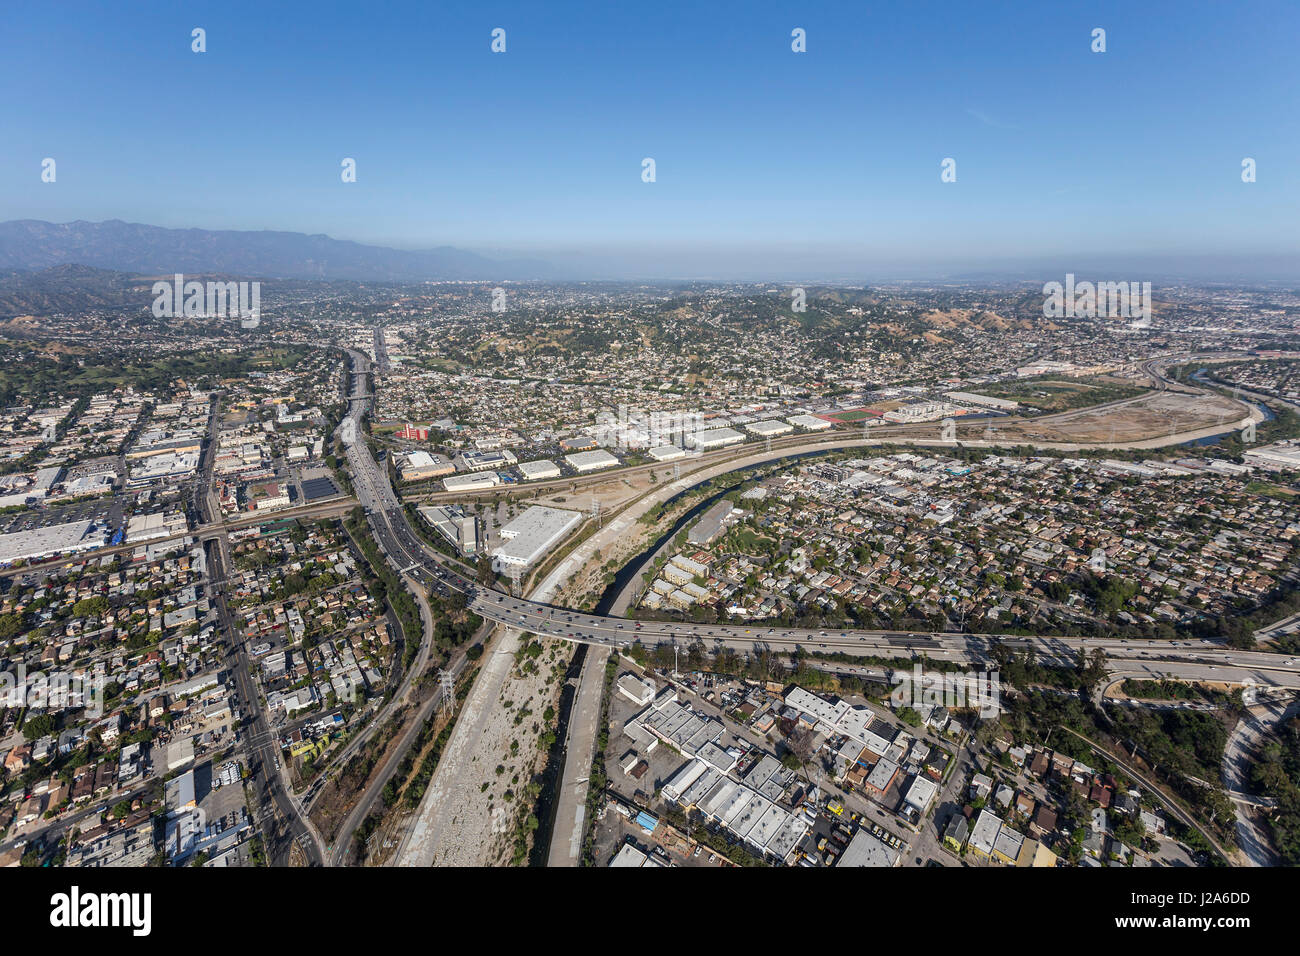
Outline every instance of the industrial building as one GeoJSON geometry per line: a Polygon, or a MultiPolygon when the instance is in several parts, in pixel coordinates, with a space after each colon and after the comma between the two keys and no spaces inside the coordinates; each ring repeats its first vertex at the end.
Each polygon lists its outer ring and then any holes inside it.
{"type": "Polygon", "coordinates": [[[746,430],[761,438],[771,438],[794,432],[794,426],[784,421],[777,419],[768,419],[745,425],[746,430]]]}
{"type": "Polygon", "coordinates": [[[1300,471],[1300,444],[1279,443],[1243,451],[1243,461],[1245,465],[1271,471],[1293,470],[1300,471]]]}
{"type": "Polygon", "coordinates": [[[462,471],[475,472],[500,469],[516,464],[517,460],[516,456],[508,450],[503,449],[499,451],[490,451],[464,452],[459,458],[457,464],[462,471]]]}
{"type": "Polygon", "coordinates": [[[609,866],[621,868],[632,867],[662,867],[667,865],[659,859],[657,855],[645,853],[631,843],[624,843],[611,861],[609,866]]]}
{"type": "Polygon", "coordinates": [[[500,573],[525,569],[533,565],[580,523],[583,517],[581,513],[534,505],[503,527],[500,533],[505,542],[492,550],[494,570],[500,573]]]}
{"type": "Polygon", "coordinates": [[[105,547],[108,537],[107,531],[90,520],[82,520],[0,535],[0,566],[22,560],[39,560],[61,554],[68,554],[105,547]]]}
{"type": "Polygon", "coordinates": [[[655,691],[655,685],[649,680],[629,672],[622,675],[617,682],[617,688],[620,693],[635,704],[642,707],[647,706],[654,697],[655,691]]]}
{"type": "Polygon", "coordinates": [[[685,450],[674,445],[664,445],[649,449],[648,454],[653,460],[661,462],[675,460],[686,456],[685,450]]]}
{"type": "Polygon", "coordinates": [[[518,468],[525,480],[537,480],[552,479],[561,477],[561,471],[557,464],[551,460],[544,459],[534,461],[519,463],[518,468]]]}
{"type": "Polygon", "coordinates": [[[945,393],[945,397],[962,404],[974,405],[1006,411],[1013,411],[1019,408],[1019,403],[1015,401],[974,393],[958,391],[950,391],[945,393]]]}
{"type": "Polygon", "coordinates": [[[415,451],[404,457],[399,466],[399,476],[404,481],[411,481],[444,476],[454,473],[455,469],[454,465],[444,456],[421,451],[415,451]]]}
{"type": "Polygon", "coordinates": [[[688,532],[688,539],[691,544],[700,547],[706,546],[718,537],[736,510],[730,501],[723,499],[717,503],[704,514],[688,532]]]}
{"type": "Polygon", "coordinates": [[[836,864],[837,867],[867,867],[890,868],[898,865],[901,859],[900,854],[864,828],[855,833],[836,864]]]}
{"type": "Polygon", "coordinates": [[[442,482],[445,490],[449,492],[465,492],[489,489],[499,486],[502,482],[497,472],[484,472],[486,473],[455,475],[445,478],[442,482]]]}
{"type": "Polygon", "coordinates": [[[811,431],[819,431],[826,430],[832,427],[831,422],[813,415],[804,414],[788,418],[789,423],[799,428],[811,431]]]}
{"type": "Polygon", "coordinates": [[[931,421],[950,415],[955,409],[948,403],[922,401],[904,405],[883,414],[884,421],[904,424],[931,421]]]}
{"type": "Polygon", "coordinates": [[[701,746],[697,756],[682,766],[661,788],[661,795],[688,810],[692,808],[729,831],[759,855],[785,863],[808,831],[809,823],[802,812],[787,809],[780,802],[793,780],[793,775],[769,755],[765,755],[748,771],[742,783],[728,774],[735,760],[713,742],[701,746]],[[717,753],[725,757],[726,771],[712,762],[717,753]]]}
{"type": "Polygon", "coordinates": [[[477,524],[475,517],[466,513],[457,505],[438,506],[422,505],[417,508],[420,515],[451,544],[465,556],[475,556],[478,551],[477,524]]]}
{"type": "Polygon", "coordinates": [[[565,461],[579,473],[585,473],[619,465],[619,459],[605,450],[594,450],[565,455],[565,461]]]}
{"type": "Polygon", "coordinates": [[[125,543],[132,544],[143,541],[176,536],[184,534],[188,529],[187,517],[181,512],[166,514],[159,512],[151,514],[133,516],[128,520],[125,537],[125,543]]]}
{"type": "Polygon", "coordinates": [[[707,451],[745,442],[745,435],[733,429],[724,427],[723,428],[709,429],[698,432],[688,438],[692,447],[700,451],[707,451]]]}
{"type": "Polygon", "coordinates": [[[158,481],[179,481],[193,476],[197,472],[201,452],[195,450],[153,455],[130,462],[130,474],[126,485],[131,491],[158,481]]]}

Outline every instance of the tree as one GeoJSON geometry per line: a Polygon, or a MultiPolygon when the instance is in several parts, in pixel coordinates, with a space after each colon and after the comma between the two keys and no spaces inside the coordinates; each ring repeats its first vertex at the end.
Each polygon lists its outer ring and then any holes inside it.
{"type": "Polygon", "coordinates": [[[1090,656],[1081,654],[1078,669],[1081,682],[1085,690],[1090,694],[1106,681],[1109,675],[1105,654],[1101,648],[1095,648],[1090,656]]]}
{"type": "Polygon", "coordinates": [[[26,740],[35,740],[51,734],[55,728],[55,718],[46,712],[30,718],[23,723],[22,732],[26,740]]]}

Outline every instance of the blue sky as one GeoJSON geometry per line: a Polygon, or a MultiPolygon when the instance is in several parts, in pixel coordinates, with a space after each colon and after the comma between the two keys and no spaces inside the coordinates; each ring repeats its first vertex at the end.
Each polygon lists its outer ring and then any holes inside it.
{"type": "Polygon", "coordinates": [[[408,248],[438,245],[571,256],[660,255],[665,262],[716,254],[718,263],[846,253],[901,263],[955,262],[1045,255],[1300,255],[1300,70],[1294,65],[1300,6],[1294,3],[715,3],[661,3],[368,3],[280,5],[248,3],[6,5],[0,16],[0,219],[123,219],[169,226],[294,230],[408,248]],[[1248,155],[1258,162],[1258,182],[1242,184],[1239,164],[1248,155]],[[40,162],[49,155],[58,163],[56,184],[40,182],[40,162]],[[340,183],[341,158],[357,159],[358,182],[340,183]],[[207,53],[190,52],[190,29],[207,29],[207,53]],[[507,53],[489,52],[492,28],[507,30],[507,53]],[[1107,53],[1090,52],[1092,28],[1107,29],[1107,53]],[[940,183],[942,158],[957,160],[957,183],[940,183]],[[790,52],[792,28],[807,30],[807,53],[790,52]],[[641,182],[641,159],[657,162],[657,183],[641,182]]]}

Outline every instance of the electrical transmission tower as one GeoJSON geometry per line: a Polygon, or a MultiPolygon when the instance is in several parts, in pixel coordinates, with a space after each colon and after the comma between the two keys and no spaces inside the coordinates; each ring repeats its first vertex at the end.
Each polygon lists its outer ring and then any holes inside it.
{"type": "Polygon", "coordinates": [[[444,714],[449,714],[454,711],[455,695],[454,677],[449,671],[443,670],[440,674],[439,678],[442,697],[441,700],[441,707],[444,714]]]}

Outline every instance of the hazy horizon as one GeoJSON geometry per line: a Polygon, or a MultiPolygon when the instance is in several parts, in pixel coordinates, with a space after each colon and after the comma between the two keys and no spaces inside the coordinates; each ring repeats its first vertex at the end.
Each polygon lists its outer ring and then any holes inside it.
{"type": "Polygon", "coordinates": [[[1139,269],[1211,280],[1250,277],[1288,281],[1300,260],[1300,179],[1288,173],[1300,145],[1294,117],[1300,94],[1291,41],[1300,11],[1280,2],[1200,9],[1172,3],[1091,5],[1087,11],[1022,3],[957,10],[923,4],[869,10],[846,2],[801,9],[763,3],[702,9],[671,2],[649,8],[554,11],[508,2],[485,12],[400,3],[363,18],[348,4],[276,11],[246,3],[178,10],[160,4],[143,20],[83,2],[64,18],[16,7],[5,18],[10,51],[0,70],[12,90],[41,81],[0,108],[9,141],[0,162],[0,206],[6,219],[126,221],[176,228],[288,230],[407,250],[449,245],[486,254],[544,257],[566,274],[591,278],[715,277],[808,280],[872,273],[941,277],[969,272],[1080,271],[1086,262],[1113,275],[1139,269]],[[506,30],[507,51],[493,54],[491,31],[506,30]],[[205,29],[206,51],[191,50],[193,27],[205,29]],[[41,181],[46,158],[57,161],[57,182],[41,181]],[[344,159],[355,159],[356,182],[340,179],[344,159]],[[806,53],[791,50],[795,28],[806,31],[806,53]],[[955,182],[940,181],[943,160],[955,160],[955,182]],[[1241,179],[1246,157],[1258,164],[1254,183],[1241,179]],[[1096,28],[1106,30],[1106,51],[1091,50],[1096,28]],[[655,159],[655,181],[641,179],[644,158],[655,159]]]}

